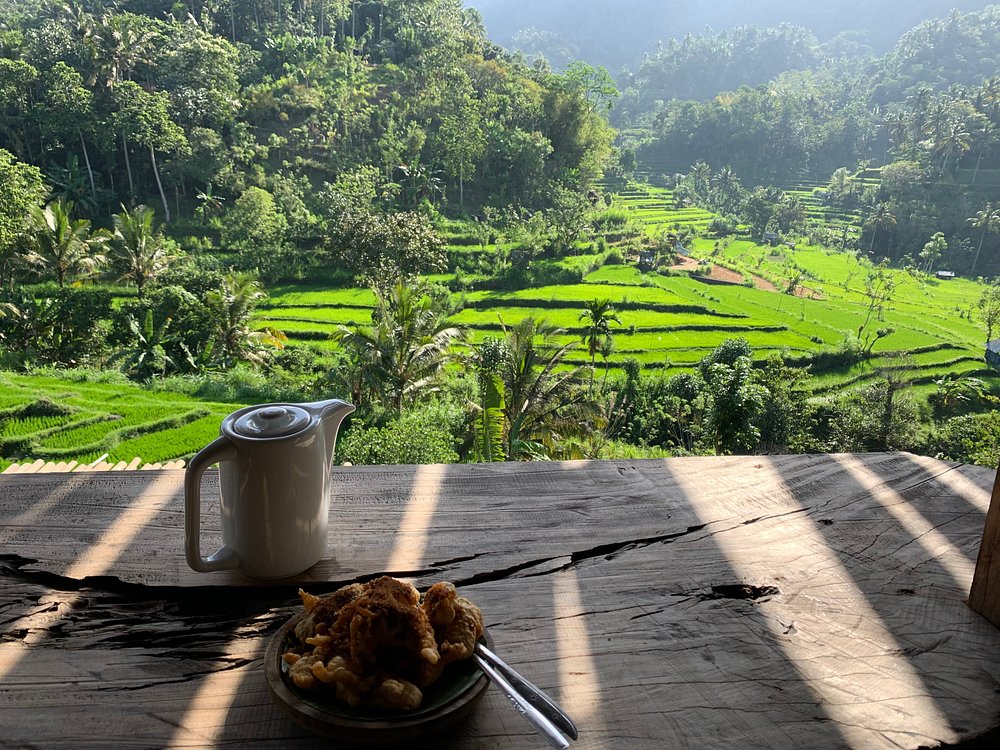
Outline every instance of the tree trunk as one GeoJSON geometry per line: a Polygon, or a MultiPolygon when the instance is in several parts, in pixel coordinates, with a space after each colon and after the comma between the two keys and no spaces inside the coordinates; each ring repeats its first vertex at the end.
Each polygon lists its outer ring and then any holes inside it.
{"type": "Polygon", "coordinates": [[[135,194],[133,177],[130,164],[127,141],[124,133],[122,137],[123,143],[123,148],[129,184],[129,197],[134,199],[135,194]]]}
{"type": "Polygon", "coordinates": [[[83,153],[88,174],[92,195],[96,203],[96,189],[93,171],[89,157],[89,153],[82,132],[78,129],[83,153]]]}
{"type": "Polygon", "coordinates": [[[169,224],[171,220],[171,216],[168,202],[162,185],[155,158],[155,152],[152,146],[150,146],[150,153],[153,171],[164,209],[165,217],[165,222],[169,224]]]}
{"type": "Polygon", "coordinates": [[[986,234],[986,230],[984,229],[979,243],[977,249],[976,255],[975,255],[970,274],[974,274],[974,272],[980,256],[981,249],[983,245],[986,234]]]}

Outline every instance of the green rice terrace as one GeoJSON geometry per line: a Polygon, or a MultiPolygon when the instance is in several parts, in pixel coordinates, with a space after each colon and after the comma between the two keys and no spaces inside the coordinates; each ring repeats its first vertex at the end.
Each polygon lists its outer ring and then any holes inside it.
{"type": "MultiPolygon", "coordinates": [[[[578,315],[588,300],[610,298],[622,322],[614,328],[614,349],[606,364],[614,370],[627,358],[637,358],[645,367],[672,373],[687,370],[727,338],[746,337],[759,358],[777,351],[796,357],[839,345],[866,322],[865,265],[854,256],[800,243],[795,248],[762,246],[746,239],[717,244],[714,239],[694,238],[670,275],[640,271],[634,262],[603,264],[605,258],[588,245],[558,264],[584,272],[578,282],[510,291],[469,291],[462,293],[463,307],[452,320],[470,330],[473,344],[531,315],[566,329],[563,341],[579,340],[583,329],[578,315]]],[[[984,333],[973,312],[983,286],[965,279],[918,278],[901,270],[890,270],[897,289],[880,317],[874,314],[868,328],[892,328],[894,332],[877,342],[873,351],[882,355],[846,370],[817,373],[811,382],[818,396],[869,380],[888,361],[897,362],[899,354],[908,354],[907,366],[920,369],[913,382],[923,390],[944,374],[973,374],[989,378],[996,375],[984,362],[984,333]]],[[[324,353],[335,346],[330,337],[338,326],[369,322],[374,296],[369,290],[295,287],[274,289],[258,321],[286,332],[290,340],[324,353]]],[[[612,211],[650,235],[665,229],[679,231],[688,226],[703,234],[713,215],[699,208],[675,207],[670,190],[636,184],[615,197],[612,211]]],[[[451,250],[495,258],[497,246],[482,247],[464,242],[461,223],[444,227],[451,250]]],[[[569,365],[590,364],[582,346],[566,360],[569,365]]],[[[613,239],[620,229],[611,226],[604,234],[613,239]]],[[[436,277],[449,282],[455,275],[436,277]]],[[[825,218],[817,209],[815,219],[825,218]]]]}
{"type": "MultiPolygon", "coordinates": [[[[54,461],[74,460],[82,464],[102,459],[111,463],[140,457],[146,463],[189,457],[217,436],[221,419],[238,406],[202,401],[175,394],[156,392],[113,378],[106,382],[84,382],[46,375],[25,375],[3,372],[0,376],[0,456],[15,455],[54,461]]],[[[0,458],[0,471],[11,462],[0,458]]]]}
{"type": "MultiPolygon", "coordinates": [[[[872,312],[864,287],[870,266],[851,255],[807,244],[764,246],[743,238],[718,241],[705,235],[713,214],[698,208],[677,206],[669,190],[639,183],[619,193],[593,223],[600,230],[594,243],[578,243],[576,255],[543,261],[564,272],[568,281],[503,292],[476,287],[488,274],[475,271],[498,265],[508,245],[476,241],[468,223],[447,221],[438,226],[448,245],[452,268],[473,269],[434,276],[431,280],[451,285],[462,305],[452,322],[468,329],[472,345],[531,315],[565,329],[561,341],[581,341],[580,313],[587,300],[610,299],[622,323],[613,325],[614,345],[609,357],[596,360],[598,371],[615,373],[629,357],[638,360],[647,371],[671,374],[688,371],[727,338],[745,337],[759,360],[777,351],[800,363],[818,351],[835,349],[864,327],[869,340],[877,328],[893,331],[873,343],[873,357],[848,367],[821,369],[814,365],[808,384],[812,397],[823,398],[872,381],[887,369],[905,369],[915,391],[925,397],[945,375],[975,375],[996,391],[1000,380],[984,361],[984,329],[974,313],[983,285],[961,278],[944,280],[894,269],[887,272],[897,285],[890,301],[872,312]],[[674,267],[656,272],[640,270],[629,244],[639,237],[689,230],[674,267]]],[[[216,436],[221,418],[240,404],[210,403],[171,393],[151,391],[119,379],[99,384],[6,373],[0,375],[0,455],[87,462],[98,459],[155,461],[188,457],[216,436]]],[[[369,289],[310,286],[272,287],[268,301],[259,308],[255,325],[284,331],[290,344],[311,348],[323,359],[338,346],[331,337],[338,327],[369,323],[376,296],[369,289]]],[[[798,188],[813,221],[845,221],[854,217],[832,216],[812,197],[813,185],[798,188]]],[[[591,364],[582,344],[563,362],[563,367],[591,364]]]]}

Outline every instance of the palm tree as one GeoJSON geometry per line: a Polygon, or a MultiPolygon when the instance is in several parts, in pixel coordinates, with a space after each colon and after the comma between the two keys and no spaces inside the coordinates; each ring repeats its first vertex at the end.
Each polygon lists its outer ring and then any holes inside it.
{"type": "Polygon", "coordinates": [[[997,135],[995,128],[987,121],[973,133],[972,141],[978,153],[973,175],[971,180],[971,184],[975,185],[977,178],[984,151],[992,145],[997,135]]]}
{"type": "Polygon", "coordinates": [[[265,360],[266,348],[282,348],[287,337],[281,332],[273,328],[255,330],[251,328],[252,317],[256,307],[267,295],[260,283],[251,274],[235,273],[224,277],[219,289],[206,294],[206,305],[213,314],[215,329],[213,349],[225,368],[241,360],[259,364],[265,360]]]}
{"type": "Polygon", "coordinates": [[[740,181],[735,172],[731,167],[727,165],[721,169],[715,177],[715,182],[716,188],[722,198],[721,203],[724,209],[731,212],[735,209],[742,187],[740,181]]]}
{"type": "Polygon", "coordinates": [[[707,196],[709,190],[711,177],[711,168],[705,161],[699,161],[693,165],[688,173],[691,179],[693,188],[698,195],[702,197],[707,196]]]}
{"type": "Polygon", "coordinates": [[[892,148],[895,154],[901,154],[903,145],[906,141],[910,126],[907,116],[903,111],[898,111],[888,116],[886,122],[888,141],[892,144],[892,148]]]}
{"type": "Polygon", "coordinates": [[[31,250],[26,259],[32,264],[50,270],[54,274],[60,288],[64,287],[67,278],[88,276],[97,271],[107,260],[101,251],[108,240],[107,232],[100,230],[90,233],[90,221],[82,219],[77,220],[71,219],[73,204],[60,199],[47,204],[44,209],[35,209],[32,213],[30,233],[31,250]]]}
{"type": "Polygon", "coordinates": [[[130,212],[123,204],[121,213],[113,215],[114,237],[116,242],[113,246],[115,257],[122,270],[121,278],[135,284],[139,298],[143,297],[146,284],[153,280],[176,259],[154,224],[154,210],[142,204],[130,212]]]}
{"type": "Polygon", "coordinates": [[[507,431],[506,452],[508,459],[526,455],[533,456],[544,455],[539,442],[553,442],[558,429],[579,423],[572,419],[574,408],[582,405],[584,397],[580,384],[580,368],[560,369],[564,359],[576,344],[572,341],[561,345],[556,340],[563,330],[528,317],[509,330],[505,328],[508,357],[502,372],[505,389],[504,419],[507,431]]]}
{"type": "Polygon", "coordinates": [[[620,325],[621,321],[611,304],[610,299],[590,300],[577,319],[586,322],[582,335],[582,340],[587,346],[591,361],[591,374],[590,391],[592,394],[594,382],[594,367],[597,353],[609,347],[613,339],[610,323],[614,322],[620,325]]]}
{"type": "Polygon", "coordinates": [[[871,227],[872,233],[869,255],[873,253],[874,243],[878,229],[883,228],[888,228],[896,224],[896,218],[890,208],[888,203],[882,202],[875,205],[864,225],[866,227],[871,227]]]}
{"type": "MultiPolygon", "coordinates": [[[[971,148],[970,135],[963,123],[952,121],[946,127],[944,131],[934,143],[934,151],[943,157],[941,170],[942,176],[946,173],[949,159],[953,156],[962,154],[971,148]]],[[[958,162],[956,159],[956,167],[958,162]]]]}
{"type": "Polygon", "coordinates": [[[978,212],[974,217],[970,217],[966,221],[975,229],[981,230],[981,235],[970,273],[974,274],[985,238],[986,234],[997,232],[1000,228],[1000,210],[993,208],[988,202],[982,210],[978,212]]]}
{"type": "Polygon", "coordinates": [[[914,94],[911,95],[905,100],[911,114],[910,122],[912,129],[913,141],[919,140],[924,131],[925,124],[927,120],[927,112],[932,92],[931,87],[927,84],[920,84],[916,89],[914,94]]]}
{"type": "Polygon", "coordinates": [[[935,146],[940,141],[954,121],[949,101],[946,97],[941,96],[928,107],[923,125],[923,132],[935,146]]]}
{"type": "Polygon", "coordinates": [[[213,185],[208,183],[206,189],[197,193],[195,197],[201,203],[195,210],[195,214],[200,217],[203,224],[207,224],[209,216],[214,216],[220,214],[222,210],[225,198],[217,195],[213,193],[213,185]]]}
{"type": "Polygon", "coordinates": [[[452,344],[465,338],[465,331],[450,324],[445,311],[431,296],[400,282],[385,292],[379,294],[371,325],[340,326],[334,337],[345,347],[359,356],[362,379],[370,385],[384,384],[388,390],[396,414],[401,413],[405,401],[413,399],[417,394],[434,389],[451,355],[452,344]]]}

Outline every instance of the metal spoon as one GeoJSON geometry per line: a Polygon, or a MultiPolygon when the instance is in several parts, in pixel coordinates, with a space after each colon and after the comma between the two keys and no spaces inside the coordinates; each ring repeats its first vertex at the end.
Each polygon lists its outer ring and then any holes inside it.
{"type": "Polygon", "coordinates": [[[526,679],[489,649],[477,642],[473,658],[482,671],[501,688],[515,707],[534,728],[546,738],[553,747],[563,750],[569,747],[569,743],[559,730],[561,730],[574,740],[578,737],[577,728],[568,715],[550,698],[543,691],[526,679]]]}

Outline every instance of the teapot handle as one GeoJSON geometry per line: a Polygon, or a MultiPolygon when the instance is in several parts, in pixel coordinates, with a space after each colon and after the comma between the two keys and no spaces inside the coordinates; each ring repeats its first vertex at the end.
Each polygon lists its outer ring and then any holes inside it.
{"type": "Polygon", "coordinates": [[[235,568],[239,565],[239,559],[234,551],[224,546],[207,558],[201,556],[200,540],[201,490],[201,479],[205,470],[216,462],[235,459],[237,455],[236,447],[225,437],[219,437],[196,454],[186,468],[184,484],[185,504],[185,548],[187,563],[194,571],[205,572],[235,568]]]}

